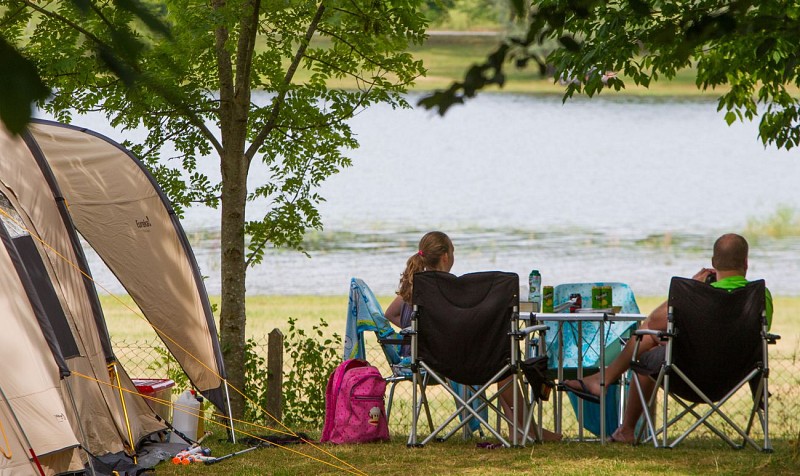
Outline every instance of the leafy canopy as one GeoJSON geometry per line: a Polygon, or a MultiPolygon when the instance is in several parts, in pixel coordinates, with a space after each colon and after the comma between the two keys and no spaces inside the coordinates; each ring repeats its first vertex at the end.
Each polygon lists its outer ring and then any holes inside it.
{"type": "Polygon", "coordinates": [[[800,83],[800,4],[794,1],[768,0],[611,0],[550,0],[538,1],[510,0],[518,21],[517,27],[482,64],[471,66],[463,80],[422,100],[420,104],[444,114],[449,107],[462,102],[489,85],[504,85],[504,68],[510,63],[523,68],[535,63],[543,75],[552,67],[557,79],[569,79],[564,100],[577,93],[592,96],[607,88],[619,90],[625,87],[625,81],[619,77],[603,78],[607,71],[619,72],[635,84],[647,87],[654,81],[673,78],[679,69],[695,67],[697,87],[705,90],[720,87],[718,110],[726,110],[726,122],[760,117],[759,136],[763,142],[790,149],[800,144],[800,106],[797,101],[800,83]]]}
{"type": "Polygon", "coordinates": [[[376,1],[372,0],[287,0],[210,2],[189,0],[171,0],[154,5],[146,19],[163,22],[167,30],[147,28],[140,11],[120,7],[124,2],[54,2],[41,4],[26,1],[0,0],[0,11],[4,10],[2,38],[34,64],[53,93],[41,106],[62,121],[69,122],[73,115],[102,110],[113,127],[124,129],[144,128],[148,134],[141,143],[127,144],[150,167],[178,211],[196,201],[217,207],[222,185],[201,172],[197,162],[214,155],[222,159],[241,133],[246,143],[244,177],[257,167],[269,180],[251,187],[248,198],[259,210],[248,214],[244,230],[251,236],[249,261],[260,261],[266,243],[299,248],[306,227],[322,227],[316,207],[322,199],[314,190],[325,178],[351,164],[343,151],[358,145],[346,120],[369,105],[383,101],[395,107],[408,107],[401,94],[424,70],[406,51],[409,44],[423,41],[426,22],[419,12],[419,0],[376,1]],[[120,61],[131,72],[134,82],[111,67],[98,45],[112,45],[121,34],[136,40],[124,44],[120,61]],[[233,100],[250,96],[250,89],[257,91],[242,107],[233,100]],[[354,88],[345,90],[328,86],[345,82],[354,88]],[[253,18],[242,17],[256,5],[253,18]],[[230,127],[240,117],[247,122],[230,127]],[[250,108],[244,115],[236,107],[250,108]]]}
{"type": "MultiPolygon", "coordinates": [[[[48,11],[45,3],[32,1],[0,2],[0,63],[3,67],[0,71],[0,89],[4,92],[0,97],[0,119],[11,132],[16,134],[22,131],[32,117],[32,107],[35,102],[45,100],[51,91],[42,79],[34,63],[13,46],[13,40],[24,35],[27,26],[36,12],[48,11]]],[[[78,21],[70,23],[76,31],[82,31],[86,40],[91,46],[99,61],[116,76],[130,84],[136,79],[135,66],[142,44],[125,25],[118,26],[107,21],[103,27],[104,35],[98,36],[83,28],[83,19],[89,18],[96,12],[94,3],[84,0],[68,0],[72,10],[78,13],[78,21]]],[[[115,0],[116,7],[136,17],[141,23],[154,32],[169,37],[169,28],[143,4],[137,0],[115,0]]],[[[66,18],[62,18],[67,25],[71,22],[66,18]]]]}

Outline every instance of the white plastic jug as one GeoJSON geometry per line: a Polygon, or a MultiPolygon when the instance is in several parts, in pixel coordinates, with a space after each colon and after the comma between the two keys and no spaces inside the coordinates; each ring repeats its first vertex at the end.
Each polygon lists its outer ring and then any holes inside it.
{"type": "MultiPolygon", "coordinates": [[[[198,416],[201,405],[191,390],[185,390],[178,398],[173,406],[173,419],[172,424],[174,429],[190,438],[197,438],[198,420],[198,416]]],[[[169,443],[181,443],[185,441],[176,432],[172,432],[169,439],[169,443]]],[[[192,443],[187,441],[187,444],[192,443]]]]}

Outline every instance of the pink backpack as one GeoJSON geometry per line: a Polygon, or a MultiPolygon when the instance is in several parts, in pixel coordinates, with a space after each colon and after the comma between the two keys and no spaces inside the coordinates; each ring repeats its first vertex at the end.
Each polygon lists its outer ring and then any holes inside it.
{"type": "Polygon", "coordinates": [[[384,397],[386,384],[378,369],[361,359],[349,359],[340,364],[330,377],[326,389],[326,410],[324,428],[320,441],[338,444],[349,443],[359,443],[390,439],[384,401],[384,397]]]}

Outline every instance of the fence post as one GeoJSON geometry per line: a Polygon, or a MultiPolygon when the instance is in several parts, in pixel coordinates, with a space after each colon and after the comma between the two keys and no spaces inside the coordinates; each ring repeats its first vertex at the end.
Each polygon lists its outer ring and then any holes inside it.
{"type": "Polygon", "coordinates": [[[267,410],[278,422],[282,421],[282,394],[283,372],[283,341],[284,337],[280,329],[276,328],[268,334],[268,345],[267,368],[268,373],[267,388],[267,410]]]}

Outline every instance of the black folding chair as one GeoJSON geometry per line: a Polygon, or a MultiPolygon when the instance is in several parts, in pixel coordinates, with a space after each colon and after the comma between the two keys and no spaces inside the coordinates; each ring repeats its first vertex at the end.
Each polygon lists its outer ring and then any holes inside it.
{"type": "Polygon", "coordinates": [[[765,284],[763,280],[754,281],[741,288],[732,291],[718,289],[696,280],[674,277],[671,282],[669,293],[668,327],[666,331],[640,330],[635,332],[637,342],[631,367],[639,374],[655,376],[656,384],[652,395],[645,396],[637,378],[633,380],[644,409],[644,416],[649,438],[656,447],[675,447],[701,424],[735,448],[740,448],[748,444],[767,453],[772,450],[769,434],[768,415],[768,345],[780,337],[767,333],[765,302],[765,284]],[[754,400],[744,429],[720,408],[748,383],[754,400]],[[647,333],[666,341],[666,348],[651,349],[652,356],[665,356],[656,369],[652,364],[652,359],[641,357],[637,360],[639,341],[647,333]],[[697,419],[675,439],[669,440],[668,429],[688,415],[697,419]],[[656,432],[654,412],[657,390],[663,387],[664,391],[660,429],[656,432]],[[714,415],[718,416],[729,430],[743,438],[739,445],[709,419],[714,415]],[[760,447],[750,434],[757,416],[763,433],[763,443],[760,447]],[[681,407],[675,416],[669,417],[669,401],[676,401],[681,407]],[[702,405],[708,406],[701,414],[702,405]]]}
{"type": "Polygon", "coordinates": [[[546,329],[543,325],[518,329],[519,278],[515,273],[487,272],[467,274],[459,277],[443,272],[424,272],[415,274],[412,300],[415,310],[412,320],[412,368],[414,385],[413,396],[412,424],[408,444],[412,446],[425,445],[442,432],[453,421],[461,414],[463,418],[457,427],[439,439],[445,439],[454,434],[472,419],[476,419],[506,447],[525,445],[533,413],[529,404],[520,367],[520,342],[529,333],[546,329]],[[418,442],[417,426],[419,413],[418,389],[424,384],[423,376],[440,384],[457,402],[455,411],[423,440],[418,442]],[[492,394],[492,386],[509,377],[514,392],[513,417],[509,419],[504,415],[498,401],[501,389],[492,394]],[[498,421],[506,421],[512,428],[511,443],[479,413],[485,407],[498,415],[498,421]],[[475,394],[465,399],[451,388],[447,381],[452,381],[473,387],[475,394]],[[524,412],[525,425],[518,425],[520,411],[524,412]]]}

